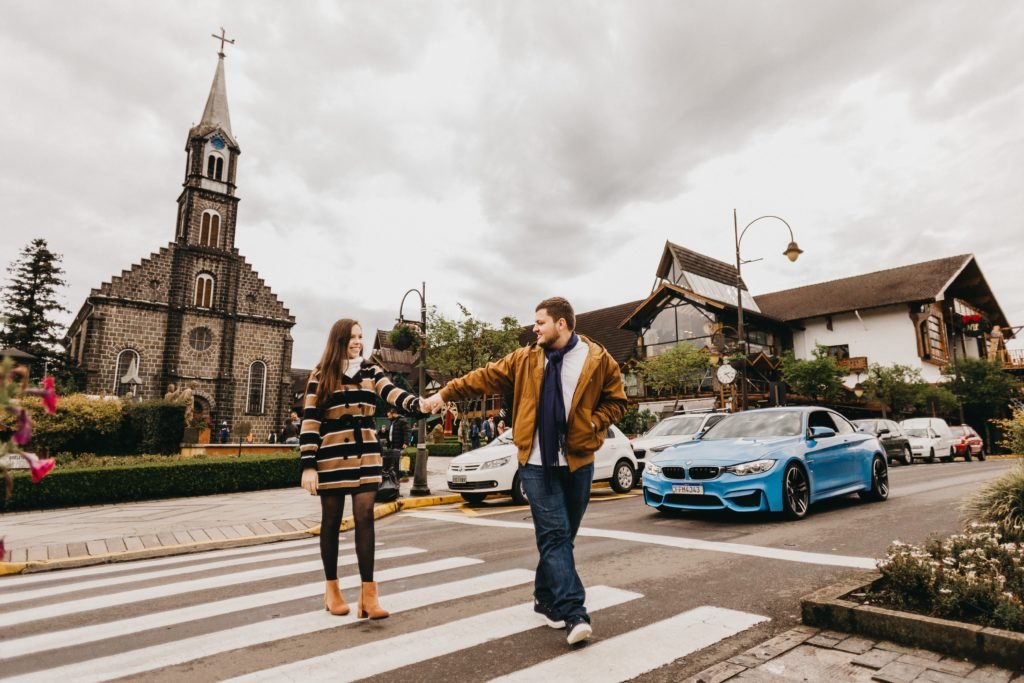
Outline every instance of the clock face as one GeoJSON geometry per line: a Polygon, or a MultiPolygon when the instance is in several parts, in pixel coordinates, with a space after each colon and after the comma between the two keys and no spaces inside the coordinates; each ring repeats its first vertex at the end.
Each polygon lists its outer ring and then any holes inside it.
{"type": "Polygon", "coordinates": [[[211,139],[211,143],[215,149],[219,150],[225,148],[225,143],[223,139],[218,135],[211,139]]]}
{"type": "Polygon", "coordinates": [[[717,379],[724,384],[729,384],[733,382],[737,373],[736,369],[730,365],[721,365],[716,372],[717,379]]]}

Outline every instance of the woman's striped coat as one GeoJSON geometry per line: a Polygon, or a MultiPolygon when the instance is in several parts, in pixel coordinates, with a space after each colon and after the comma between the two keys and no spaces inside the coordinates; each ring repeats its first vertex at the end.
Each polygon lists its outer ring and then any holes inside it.
{"type": "Polygon", "coordinates": [[[318,492],[356,493],[376,490],[382,478],[382,452],[377,437],[373,416],[376,409],[375,396],[379,397],[403,412],[420,413],[419,399],[395,386],[380,367],[364,362],[354,377],[343,375],[341,387],[333,393],[322,407],[317,406],[318,371],[314,371],[307,385],[300,438],[300,462],[303,468],[315,468],[318,473],[318,492]]]}

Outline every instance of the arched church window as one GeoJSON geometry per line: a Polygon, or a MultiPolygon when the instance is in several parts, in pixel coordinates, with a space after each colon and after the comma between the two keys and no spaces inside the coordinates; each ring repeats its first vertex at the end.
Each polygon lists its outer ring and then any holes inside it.
{"type": "Polygon", "coordinates": [[[200,246],[218,247],[219,241],[220,216],[215,210],[207,210],[203,212],[201,221],[200,246]]]}
{"type": "Polygon", "coordinates": [[[247,399],[247,408],[246,412],[252,414],[262,414],[264,411],[264,403],[267,371],[266,364],[261,361],[256,361],[249,365],[247,399]]]}
{"type": "Polygon", "coordinates": [[[213,178],[214,176],[216,165],[216,156],[211,154],[208,158],[207,165],[207,176],[213,178]]]}
{"type": "Polygon", "coordinates": [[[194,305],[197,307],[208,308],[212,307],[214,280],[212,276],[203,272],[197,276],[195,283],[195,288],[194,305]]]}
{"type": "Polygon", "coordinates": [[[138,352],[132,349],[124,349],[117,354],[114,373],[113,393],[118,396],[134,394],[141,381],[139,376],[140,358],[138,352]]]}
{"type": "Polygon", "coordinates": [[[218,157],[216,162],[215,177],[216,180],[222,180],[223,176],[223,169],[224,161],[222,157],[218,157]]]}
{"type": "Polygon", "coordinates": [[[207,162],[207,176],[216,180],[223,180],[224,162],[223,157],[218,154],[209,154],[207,162]]]}

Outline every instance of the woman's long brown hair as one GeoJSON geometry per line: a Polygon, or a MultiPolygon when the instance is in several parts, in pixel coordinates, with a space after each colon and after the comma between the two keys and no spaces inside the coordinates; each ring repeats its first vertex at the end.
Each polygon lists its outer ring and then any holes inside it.
{"type": "Polygon", "coordinates": [[[322,407],[330,396],[341,386],[341,379],[348,365],[348,348],[352,334],[352,328],[360,323],[352,319],[345,318],[335,322],[332,326],[320,361],[314,370],[314,374],[319,371],[317,394],[317,406],[322,407]]]}

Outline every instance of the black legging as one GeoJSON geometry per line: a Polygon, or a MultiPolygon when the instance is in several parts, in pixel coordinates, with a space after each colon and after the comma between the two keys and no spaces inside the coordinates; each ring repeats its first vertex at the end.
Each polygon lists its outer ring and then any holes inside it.
{"type": "MultiPolygon", "coordinates": [[[[375,543],[374,514],[375,491],[352,494],[355,529],[355,545],[361,582],[373,582],[373,576],[375,543]]],[[[326,580],[336,580],[338,576],[339,533],[344,510],[345,495],[332,494],[320,495],[322,514],[320,537],[320,548],[326,580]]]]}

